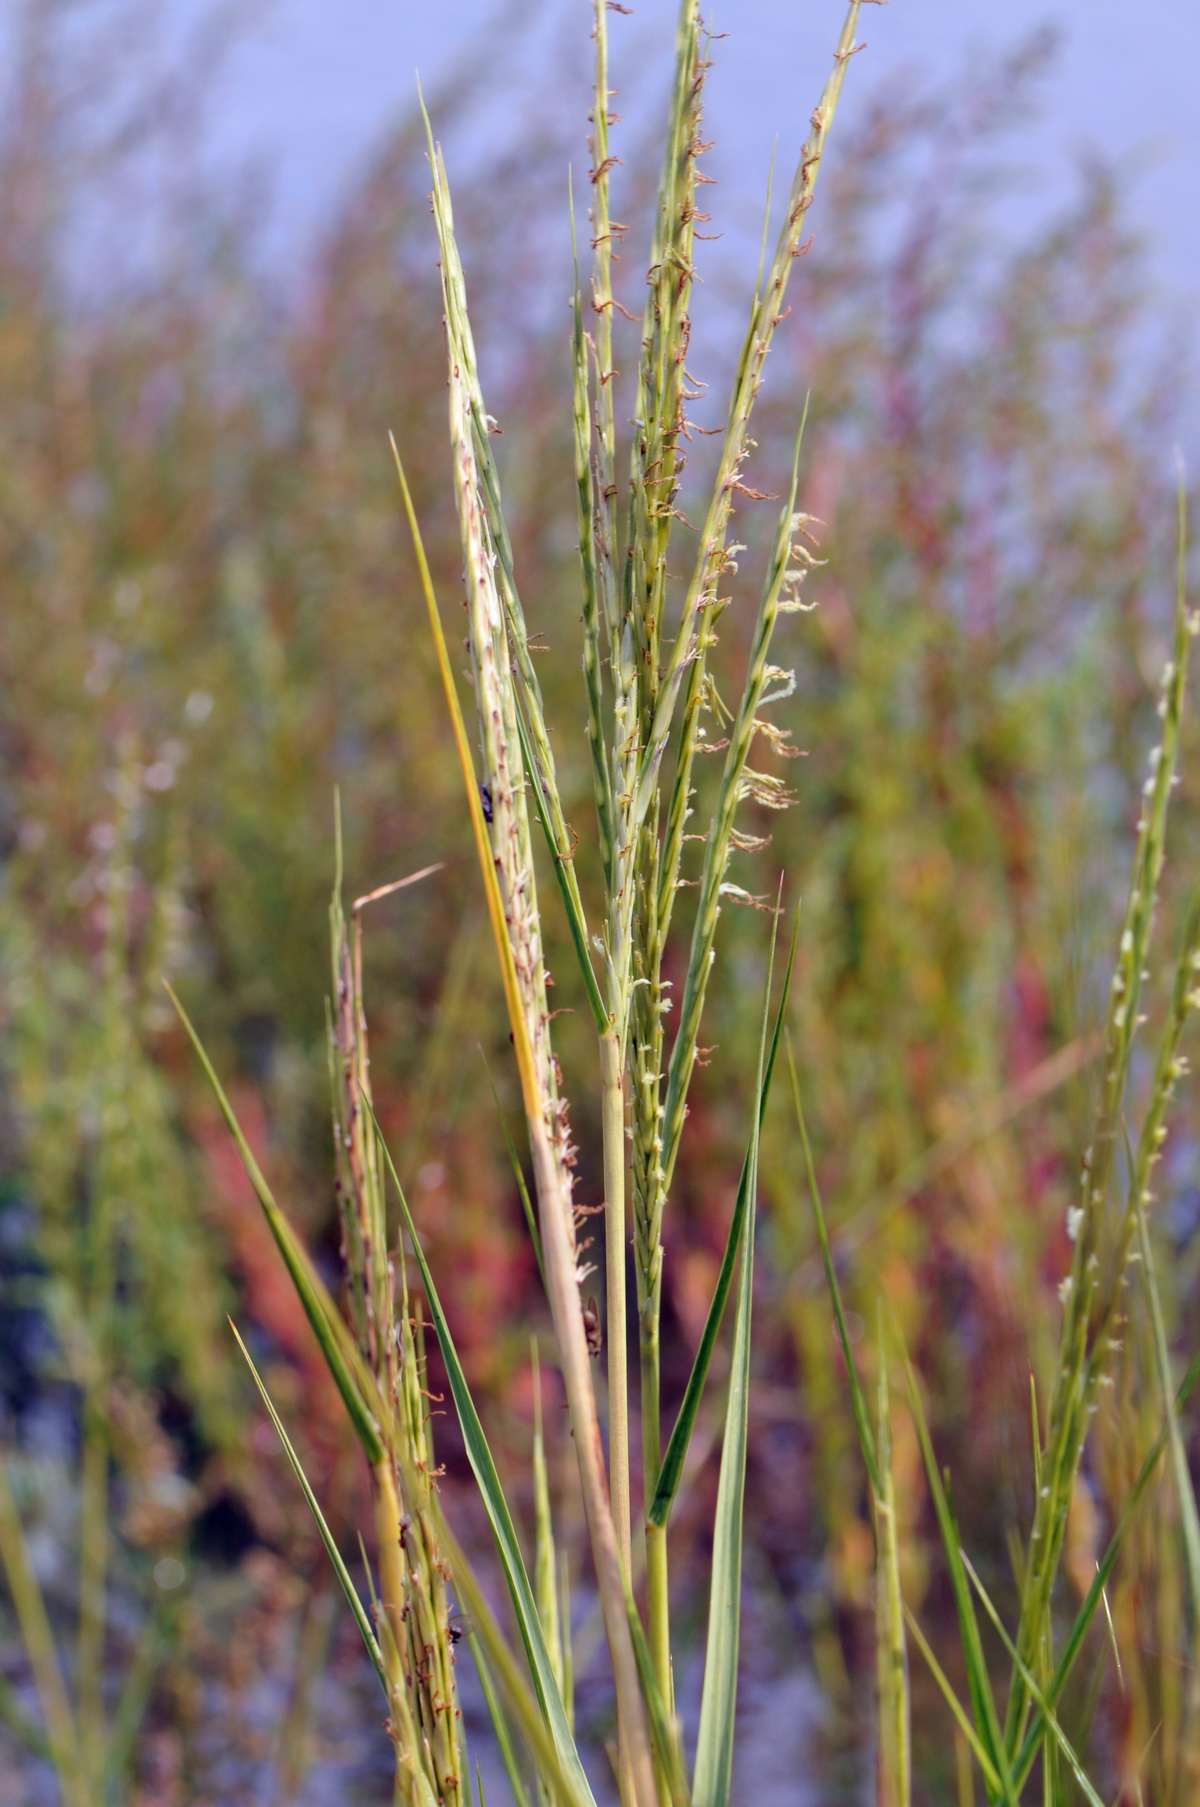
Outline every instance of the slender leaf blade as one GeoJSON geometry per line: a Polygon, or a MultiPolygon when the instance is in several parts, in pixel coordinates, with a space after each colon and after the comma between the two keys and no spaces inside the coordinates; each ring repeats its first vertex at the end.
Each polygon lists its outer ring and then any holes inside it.
{"type": "Polygon", "coordinates": [[[253,1360],[236,1326],[230,1319],[230,1327],[261,1396],[303,1493],[342,1590],[345,1595],[371,1661],[386,1695],[390,1697],[389,1685],[382,1653],[367,1614],[297,1454],[253,1360]]]}
{"type": "Polygon", "coordinates": [[[960,1551],[962,1562],[989,1619],[1021,1673],[1035,1703],[1040,1709],[1056,1744],[1064,1756],[1091,1807],[1105,1807],[1083,1769],[1080,1759],[1065,1734],[1032,1673],[1024,1662],[974,1567],[964,1553],[960,1551]]]}
{"type": "Polygon", "coordinates": [[[163,982],[205,1072],[224,1120],[235,1141],[246,1172],[291,1277],[304,1310],[369,1462],[381,1461],[384,1449],[377,1418],[368,1403],[375,1385],[343,1321],[304,1248],[274,1198],[195,1027],[172,987],[163,982]]]}
{"type": "Polygon", "coordinates": [[[957,1525],[936,1460],[915,1376],[906,1353],[902,1350],[910,1407],[916,1429],[948,1565],[958,1617],[969,1686],[978,1734],[988,1752],[998,1779],[1001,1798],[1008,1807],[1018,1807],[1018,1798],[1011,1772],[962,1554],[957,1525]]]}
{"type": "Polygon", "coordinates": [[[968,1713],[962,1704],[945,1674],[911,1610],[905,1606],[905,1618],[913,1637],[952,1713],[958,1726],[980,1766],[989,1790],[997,1793],[1002,1786],[999,1774],[968,1713]]]}
{"type": "MultiPolygon", "coordinates": [[[[1084,1600],[1081,1604],[1065,1643],[1050,1684],[1044,1691],[1046,1700],[1051,1707],[1056,1704],[1072,1672],[1090,1625],[1101,1605],[1127,1531],[1168,1442],[1168,1430],[1164,1426],[1145,1458],[1123,1505],[1119,1519],[1084,1600]]],[[[1045,1732],[1045,1721],[1036,1709],[1014,1765],[1014,1777],[1019,1790],[1028,1775],[1045,1732]]],[[[1176,1409],[1181,1410],[1200,1381],[1200,1353],[1196,1354],[1175,1395],[1176,1409]]]]}
{"type": "Polygon", "coordinates": [[[851,1389],[852,1408],[862,1453],[875,1498],[884,1497],[885,1485],[855,1358],[848,1322],[834,1260],[801,1099],[798,1077],[789,1042],[788,1057],[794,1108],[804,1156],[806,1176],[815,1219],[825,1274],[851,1389]]]}
{"type": "MultiPolygon", "coordinates": [[[[653,1499],[647,1517],[651,1524],[665,1527],[682,1478],[683,1470],[730,1291],[751,1191],[751,1155],[749,1149],[743,1164],[735,1206],[719,1274],[699,1346],[671,1437],[662,1461],[653,1499]]],[[[753,1145],[763,1122],[782,1034],[798,939],[799,915],[797,911],[776,1019],[758,1091],[753,1145]]]]}
{"type": "Polygon", "coordinates": [[[747,1455],[755,1227],[759,1148],[766,1070],[773,955],[773,941],[762,1012],[757,1069],[757,1098],[746,1165],[745,1205],[740,1236],[738,1290],[730,1379],[714,1532],[712,1573],[704,1677],[693,1784],[693,1807],[728,1807],[731,1787],[739,1659],[744,1500],[747,1455]]]}
{"type": "Polygon", "coordinates": [[[497,1543],[538,1700],[561,1763],[583,1800],[593,1800],[570,1728],[507,1500],[458,1355],[456,1347],[400,1181],[370,1102],[364,1093],[364,1107],[371,1115],[397,1196],[402,1216],[424,1288],[466,1448],[497,1543]]]}
{"type": "MultiPolygon", "coordinates": [[[[497,1743],[513,1795],[515,1807],[533,1807],[516,1759],[510,1728],[481,1642],[477,1633],[471,1632],[468,1640],[497,1743]]],[[[482,1782],[480,1781],[480,1794],[482,1803],[482,1782]]]]}

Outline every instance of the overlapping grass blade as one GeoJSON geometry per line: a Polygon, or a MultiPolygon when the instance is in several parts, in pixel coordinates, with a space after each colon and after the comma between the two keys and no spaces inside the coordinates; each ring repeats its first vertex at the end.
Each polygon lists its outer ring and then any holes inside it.
{"type": "Polygon", "coordinates": [[[667,1710],[637,1605],[631,1587],[626,1595],[631,1638],[647,1711],[647,1716],[655,1757],[673,1807],[690,1807],[691,1796],[688,1789],[678,1722],[667,1710]]]}
{"type": "MultiPolygon", "coordinates": [[[[1050,1707],[1055,1706],[1071,1674],[1091,1624],[1103,1602],[1105,1590],[1115,1568],[1125,1536],[1168,1442],[1168,1430],[1164,1426],[1145,1458],[1123,1504],[1120,1516],[1085,1597],[1077,1613],[1057,1663],[1051,1683],[1043,1692],[1050,1707]]],[[[1039,1712],[1034,1714],[1013,1767],[1018,1787],[1022,1786],[1032,1766],[1046,1728],[1039,1712]]],[[[1177,1412],[1181,1410],[1200,1381],[1200,1353],[1196,1354],[1174,1397],[1177,1412]]]]}
{"type": "Polygon", "coordinates": [[[1026,1685],[1058,1749],[1062,1753],[1090,1807],[1105,1807],[1083,1768],[1077,1753],[1067,1737],[1032,1673],[1021,1657],[999,1614],[972,1564],[960,1548],[962,1563],[989,1620],[1000,1637],[1011,1658],[1021,1671],[1026,1685]]]}
{"type": "Polygon", "coordinates": [[[535,1337],[531,1350],[534,1393],[533,1479],[535,1524],[535,1597],[543,1631],[560,1695],[563,1690],[563,1668],[559,1616],[557,1557],[544,1439],[540,1366],[535,1337]]]}
{"type": "Polygon", "coordinates": [[[390,1699],[390,1687],[384,1658],[367,1614],[297,1454],[253,1360],[236,1326],[231,1321],[230,1326],[296,1476],[340,1585],[347,1600],[368,1654],[386,1696],[390,1699]]]}
{"type": "MultiPolygon", "coordinates": [[[[682,1477],[684,1465],[733,1278],[751,1193],[751,1150],[747,1151],[743,1164],[736,1201],[718,1278],[698,1349],[662,1464],[647,1518],[654,1526],[665,1526],[682,1477]]],[[[758,1092],[750,1149],[755,1147],[766,1110],[788,1002],[799,928],[799,914],[797,910],[776,1018],[758,1092]]]]}
{"type": "Polygon", "coordinates": [[[384,1446],[380,1428],[385,1413],[376,1409],[376,1385],[362,1355],[304,1248],[274,1198],[194,1026],[173,989],[164,981],[165,987],[200,1060],[226,1124],[235,1141],[246,1172],[368,1460],[375,1464],[383,1458],[384,1446]]]}
{"type": "Polygon", "coordinates": [[[986,1786],[995,1794],[1004,1792],[1001,1777],[969,1714],[955,1692],[912,1611],[905,1606],[905,1618],[909,1629],[938,1687],[951,1711],[958,1728],[983,1772],[986,1786]]]}
{"type": "Polygon", "coordinates": [[[371,1116],[398,1199],[404,1225],[421,1278],[468,1455],[494,1533],[538,1700],[561,1764],[582,1799],[591,1802],[591,1795],[566,1715],[559,1684],[503,1487],[469,1388],[444,1311],[399,1178],[371,1106],[364,1093],[364,1106],[371,1116]]]}
{"type": "Polygon", "coordinates": [[[439,1540],[447,1558],[458,1598],[485,1652],[495,1683],[535,1763],[539,1777],[562,1807],[596,1807],[585,1777],[581,1784],[581,1764],[564,1759],[539,1701],[530,1690],[522,1669],[496,1619],[487,1596],[454,1533],[439,1510],[437,1514],[439,1540]]]}
{"type": "MultiPolygon", "coordinates": [[[[853,1415],[863,1458],[875,1498],[883,1498],[884,1484],[875,1441],[853,1351],[853,1345],[838,1279],[802,1104],[798,1077],[789,1039],[788,1059],[794,1109],[803,1152],[807,1182],[812,1203],[826,1279],[850,1386],[853,1415]]],[[[882,1348],[879,1359],[885,1360],[882,1348]]]]}
{"type": "Polygon", "coordinates": [[[774,945],[773,937],[762,1010],[756,1079],[756,1098],[747,1163],[746,1201],[740,1238],[738,1292],[713,1543],[712,1573],[703,1685],[692,1794],[694,1807],[727,1807],[731,1786],[739,1659],[744,1499],[747,1455],[756,1204],[760,1131],[760,1109],[766,1072],[774,945]]]}
{"type": "Polygon", "coordinates": [[[956,1521],[934,1453],[917,1381],[906,1352],[902,1351],[910,1408],[917,1433],[952,1584],[976,1728],[998,1780],[999,1797],[1007,1807],[1017,1807],[1017,1794],[1004,1744],[996,1704],[962,1554],[956,1521]]]}

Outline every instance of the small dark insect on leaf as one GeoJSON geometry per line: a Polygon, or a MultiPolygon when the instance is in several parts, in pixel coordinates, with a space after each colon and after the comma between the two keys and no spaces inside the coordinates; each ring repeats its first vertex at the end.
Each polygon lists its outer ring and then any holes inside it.
{"type": "Polygon", "coordinates": [[[457,1612],[448,1620],[447,1631],[451,1645],[456,1645],[464,1638],[469,1636],[475,1629],[474,1623],[469,1616],[461,1612],[457,1612]]]}
{"type": "Polygon", "coordinates": [[[602,1352],[603,1336],[596,1297],[591,1296],[583,1308],[582,1314],[586,1339],[589,1355],[596,1360],[602,1352]]]}
{"type": "Polygon", "coordinates": [[[493,820],[493,807],[491,791],[489,785],[483,784],[479,788],[485,821],[491,826],[493,820]]]}

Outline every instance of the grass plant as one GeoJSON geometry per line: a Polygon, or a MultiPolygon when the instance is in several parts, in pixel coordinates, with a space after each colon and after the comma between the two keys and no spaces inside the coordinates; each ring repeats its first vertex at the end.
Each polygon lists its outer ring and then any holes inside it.
{"type": "MultiPolygon", "coordinates": [[[[1057,1714],[1088,1629],[1104,1598],[1105,1581],[1133,1510],[1160,1456],[1168,1453],[1182,1538],[1188,1607],[1176,1626],[1176,1661],[1190,1670],[1194,1652],[1198,1537],[1196,1495],[1182,1435],[1147,1214],[1156,1201],[1151,1181],[1167,1136],[1166,1119],[1178,1080],[1189,1070],[1179,1039],[1196,999],[1198,893],[1193,895],[1174,967],[1169,1003],[1136,1145],[1126,1130],[1132,1049],[1148,1017],[1142,1010],[1177,762],[1191,641],[1200,630],[1200,614],[1189,608],[1187,590],[1187,513],[1182,481],[1178,501],[1177,572],[1172,651],[1162,674],[1156,712],[1162,728],[1143,787],[1132,875],[1108,999],[1100,1080],[1091,1137],[1080,1164],[1080,1201],[1067,1209],[1072,1265],[1059,1284],[1062,1320],[1046,1425],[1039,1418],[1034,1390],[1034,1500],[1027,1538],[1012,1549],[1020,1607],[1010,1633],[967,1556],[949,1489],[950,1474],[937,1463],[917,1379],[903,1354],[908,1395],[956,1604],[969,1701],[961,1702],[901,1595],[894,1537],[894,1501],[880,1455],[889,1446],[883,1406],[877,1437],[868,1421],[793,1070],[793,1093],[828,1288],[850,1380],[854,1418],[875,1504],[878,1557],[881,1799],[911,1799],[904,1693],[896,1715],[897,1684],[905,1674],[902,1611],[981,1773],[988,1800],[1015,1807],[1039,1758],[1044,1800],[1064,1799],[1065,1777],[1096,1807],[1101,1800],[1057,1714]],[[1153,1333],[1153,1365],[1159,1384],[1161,1427],[1119,1521],[1111,1544],[1060,1651],[1053,1608],[1084,1456],[1103,1392],[1113,1387],[1131,1311],[1128,1295],[1136,1269],[1153,1333]],[[975,1596],[1012,1661],[1005,1707],[985,1654],[975,1596]]],[[[1194,1771],[1196,1695],[1190,1683],[1184,1688],[1172,1742],[1179,1756],[1173,1786],[1194,1771]]],[[[881,1329],[879,1361],[884,1401],[890,1339],[881,1329]]],[[[1181,1394],[1191,1390],[1195,1363],[1181,1394]]]]}
{"type": "MultiPolygon", "coordinates": [[[[808,1635],[845,1739],[871,1749],[878,1801],[993,1800],[1191,1802],[1199,1764],[1200,1530],[1175,1353],[1193,1292],[1186,1260],[1163,1260],[1188,1149],[1185,1035],[1200,953],[1191,800],[1168,807],[1187,747],[1188,606],[1181,496],[1176,617],[1150,773],[1132,772],[1155,617],[1141,605],[1156,494],[1132,427],[1110,394],[1125,267],[1107,191],[998,278],[977,360],[944,328],[970,261],[952,214],[957,144],[1013,111],[1016,65],[972,90],[970,130],[939,135],[920,108],[873,109],[836,178],[834,221],[804,268],[809,404],[762,387],[781,328],[860,14],[852,4],[763,259],[706,457],[691,313],[705,223],[703,103],[712,49],[695,4],[682,0],[640,319],[620,255],[606,4],[596,3],[588,204],[575,207],[572,328],[564,364],[517,347],[484,392],[488,328],[529,329],[486,293],[516,255],[477,197],[451,188],[429,118],[411,121],[328,252],[315,309],[261,389],[227,382],[232,329],[215,351],[178,294],[58,364],[28,238],[0,246],[0,371],[19,452],[0,481],[0,534],[17,598],[11,668],[22,821],[4,919],[12,1071],[58,1344],[81,1424],[70,1598],[38,1579],[28,1461],[0,1457],[0,1561],[33,1688],[0,1690],[0,1714],[74,1807],[133,1797],[142,1727],[186,1697],[146,1557],[187,1558],[201,1490],[136,1545],[127,1510],[178,1464],[156,1424],[160,1392],[185,1396],[195,1436],[250,1496],[241,1401],[223,1358],[216,1233],[184,1208],[201,1117],[149,980],[172,969],[215,1052],[200,1057],[331,1383],[327,1399],[244,1270],[238,1340],[386,1705],[395,1799],[423,1806],[475,1798],[456,1665],[470,1649],[513,1800],[585,1807],[601,1792],[578,1700],[572,1495],[551,1472],[561,1380],[615,1707],[612,1768],[623,1807],[734,1801],[742,1597],[767,1489],[746,1489],[767,1442],[756,1409],[787,1385],[812,1447],[809,1540],[824,1562],[808,1635]],[[339,826],[324,1064],[332,1099],[340,1287],[331,1291],[320,1243],[325,1178],[303,1110],[320,867],[314,798],[344,753],[349,870],[390,857],[397,835],[427,858],[477,857],[505,1027],[488,1036],[495,1100],[520,1089],[523,1151],[460,1074],[463,1039],[490,1007],[469,915],[435,996],[442,918],[417,885],[409,941],[383,928],[386,885],[345,908],[339,826]],[[1137,853],[1101,1028],[1088,1034],[1045,976],[1067,966],[1058,842],[1088,851],[1085,929],[1104,914],[1105,842],[1128,789],[1137,797],[1137,853]],[[525,1359],[525,1331],[463,1304],[475,1244],[543,1288],[553,1339],[535,1350],[528,1474],[517,1471],[504,1391],[525,1359]],[[1033,1437],[1010,1462],[976,1449],[1012,1418],[1003,1390],[965,1382],[981,1331],[1006,1330],[1036,1370],[1033,1437]],[[435,1445],[431,1373],[442,1374],[495,1555],[469,1542],[435,1445]],[[442,403],[427,223],[412,173],[428,138],[449,389],[449,480],[441,497],[428,424],[442,403]],[[865,248],[923,131],[937,167],[891,262],[865,248]],[[694,1747],[674,1698],[708,1542],[704,1673],[694,1747]],[[775,872],[784,859],[805,890],[804,925],[775,981],[775,872]],[[503,459],[494,418],[520,388],[553,424],[503,459]],[[347,447],[380,440],[394,403],[402,508],[347,447]],[[830,560],[796,675],[777,663],[789,613],[807,610],[818,550],[830,560]],[[1064,1198],[1075,1105],[1095,1076],[1098,1099],[1079,1191],[1064,1198]],[[397,518],[408,521],[423,608],[391,608],[397,518]],[[789,1130],[766,1108],[788,1021],[800,1058],[789,1130]],[[812,755],[792,788],[777,705],[798,692],[812,755]],[[581,661],[542,660],[537,621],[561,632],[564,594],[582,619],[581,661]],[[284,1046],[273,1087],[253,1069],[265,999],[284,1046]],[[1170,986],[1157,986],[1156,905],[1182,925],[1170,986]],[[705,1170],[736,1141],[741,1174],[719,1216],[705,1170]],[[462,567],[469,683],[443,613],[462,567]],[[91,746],[133,713],[144,725],[113,768],[91,746]],[[91,849],[77,894],[38,847],[91,849]],[[532,1247],[499,1228],[511,1168],[532,1247]],[[438,1214],[431,1151],[447,1156],[454,1224],[438,1214]],[[364,1492],[343,1481],[342,1430],[365,1456],[364,1492]],[[1108,818],[1081,778],[1098,759],[1117,803],[1108,818]],[[54,409],[24,384],[32,366],[60,372],[54,409]],[[376,1048],[421,1048],[371,1072],[367,997],[376,1048]],[[273,1160],[247,1110],[269,1094],[273,1160]],[[1019,1303],[993,1285],[1002,1235],[1019,1303]],[[393,1034],[409,1009],[432,1021],[429,1039],[393,1034]],[[1045,670],[1045,595],[1061,603],[1045,670]],[[132,1567],[142,1633],[122,1618],[132,1567]]],[[[299,1634],[293,1705],[277,1737],[280,1805],[303,1789],[329,1595],[315,1588],[299,1634]]]]}
{"type": "MultiPolygon", "coordinates": [[[[731,536],[737,495],[757,496],[746,481],[752,415],[850,56],[860,8],[852,4],[791,185],[773,255],[764,257],[724,420],[712,483],[681,579],[672,579],[693,388],[689,358],[707,47],[694,0],[683,1],[639,348],[627,501],[616,478],[613,240],[606,5],[596,4],[589,325],[579,278],[574,303],[574,434],[582,580],[583,662],[603,896],[596,929],[590,927],[518,585],[441,151],[428,131],[448,356],[450,439],[463,561],[478,752],[472,752],[408,482],[396,459],[459,755],[504,991],[533,1169],[540,1263],[554,1326],[616,1696],[616,1777],[624,1807],[671,1801],[725,1807],[733,1785],[758,1137],[780,1031],[768,1051],[768,977],[750,1149],[708,1326],[664,1464],[661,1423],[662,1228],[682,1138],[722,900],[757,901],[727,877],[733,851],[753,845],[734,823],[742,799],[784,808],[783,780],[749,766],[756,738],[787,754],[787,735],[759,712],[795,687],[769,655],[779,612],[803,607],[800,586],[814,563],[808,516],[796,510],[800,442],[770,554],[739,703],[723,705],[708,666],[726,580],[744,549],[731,536]],[[588,1274],[573,1195],[575,1154],[552,1029],[532,818],[540,825],[598,1042],[606,1222],[607,1464],[582,1289],[588,1274]],[[669,1515],[737,1258],[739,1272],[697,1749],[689,1785],[675,1710],[667,1552],[669,1515]],[[722,775],[709,821],[675,1033],[668,1044],[669,985],[664,970],[705,721],[726,729],[722,775]],[[627,1196],[631,1200],[646,1621],[634,1593],[633,1403],[627,1364],[627,1196]]],[[[912,1799],[906,1623],[927,1660],[993,1801],[1015,1807],[1036,1760],[1050,1800],[1067,1773],[1088,1801],[1099,1799],[1056,1712],[1071,1664],[1057,1657],[1052,1605],[1090,1422],[1119,1348],[1134,1244],[1149,1279],[1157,1361],[1195,1604],[1200,1588],[1200,1532],[1174,1404],[1146,1219],[1198,954],[1188,931],[1144,1125],[1115,1218],[1110,1207],[1175,776],[1190,636],[1182,497],[1175,639],[1158,706],[1164,729],[1144,789],[1137,853],[1103,1038],[1100,1095],[1078,1203],[1067,1214],[1073,1267],[1062,1283],[1063,1325],[1044,1439],[1036,1424],[1034,1519],[1018,1563],[1020,1610],[1012,1636],[969,1561],[908,1358],[906,1387],[955,1599],[969,1699],[963,1705],[903,1599],[885,1354],[881,1354],[876,1425],[854,1378],[851,1403],[870,1482],[876,1533],[880,1799],[906,1805],[912,1799]],[[984,1651],[976,1599],[1013,1661],[1003,1709],[984,1651]]],[[[382,1590],[376,1635],[355,1609],[389,1692],[399,1800],[460,1799],[466,1768],[454,1732],[453,1650],[420,1398],[423,1369],[410,1327],[397,1336],[375,1120],[370,1105],[358,940],[351,954],[335,898],[334,1072],[344,1245],[357,1347],[352,1361],[334,1312],[294,1247],[288,1259],[373,1469],[382,1590]]],[[[566,1671],[543,1473],[538,1468],[539,1586],[535,1595],[408,1209],[399,1197],[508,1579],[546,1736],[528,1740],[541,1791],[589,1798],[562,1691],[566,1671]]],[[[852,1378],[856,1367],[802,1115],[798,1125],[842,1350],[852,1378]]]]}
{"type": "MultiPolygon", "coordinates": [[[[760,273],[730,396],[711,493],[678,600],[670,580],[693,388],[686,368],[702,156],[701,109],[708,50],[695,0],[683,0],[640,344],[627,513],[616,506],[612,280],[607,5],[594,7],[591,332],[576,288],[574,407],[588,707],[604,894],[600,929],[589,928],[521,601],[471,327],[444,163],[429,134],[448,354],[451,446],[465,580],[479,757],[471,753],[407,480],[399,469],[465,782],[516,1057],[536,1194],[541,1263],[556,1337],[617,1701],[617,1782],[626,1807],[692,1798],[712,1807],[729,1800],[735,1712],[758,1128],[768,1082],[760,1049],[758,1098],[739,1214],[729,1245],[741,1256],[733,1367],[715,1531],[714,1584],[695,1775],[689,1793],[675,1714],[666,1540],[672,1489],[661,1492],[660,1342],[664,1212],[682,1133],[722,899],[754,900],[727,878],[738,803],[749,794],[778,808],[787,802],[783,782],[748,765],[756,736],[785,751],[787,736],[760,712],[795,682],[769,658],[779,612],[802,606],[798,589],[813,562],[793,477],[772,546],[742,698],[729,716],[707,670],[726,577],[741,550],[731,536],[737,494],[746,493],[751,419],[855,39],[860,3],[852,0],[791,186],[774,250],[760,273]],[[606,1211],[607,1469],[581,1289],[588,1275],[573,1192],[574,1149],[552,1036],[532,816],[541,826],[599,1043],[606,1211]],[[668,1054],[663,1020],[671,1006],[663,967],[684,860],[696,749],[708,717],[719,727],[730,721],[717,806],[710,825],[677,1031],[668,1054]],[[627,1167],[632,1181],[647,1606],[644,1629],[634,1595],[625,1208],[627,1167]]],[[[294,1251],[287,1256],[376,1475],[384,1610],[398,1651],[405,1618],[430,1616],[424,1648],[434,1654],[448,1639],[446,1605],[433,1586],[434,1558],[388,1581],[383,1555],[398,1502],[406,1522],[416,1513],[407,1477],[427,1468],[396,1421],[397,1372],[415,1389],[415,1353],[395,1359],[385,1228],[374,1141],[361,1142],[354,1084],[368,1098],[357,958],[340,952],[333,1036],[344,1081],[335,1115],[343,1172],[343,1240],[360,1351],[393,1426],[386,1435],[334,1332],[311,1271],[294,1251]]],[[[399,1795],[415,1802],[458,1798],[463,1776],[447,1761],[422,1767],[434,1726],[430,1711],[401,1713],[402,1677],[388,1669],[399,1795]]],[[[583,1788],[548,1647],[554,1626],[541,1623],[515,1545],[504,1557],[547,1730],[583,1788]]],[[[676,1485],[713,1344],[708,1338],[673,1456],[676,1485]]],[[[453,1699],[449,1661],[434,1696],[442,1712],[453,1699]]]]}

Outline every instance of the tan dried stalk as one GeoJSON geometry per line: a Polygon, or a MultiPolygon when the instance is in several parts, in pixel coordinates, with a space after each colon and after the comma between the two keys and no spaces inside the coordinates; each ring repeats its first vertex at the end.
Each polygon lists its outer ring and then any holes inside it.
{"type": "Polygon", "coordinates": [[[422,1357],[410,1312],[403,1267],[400,1276],[400,1319],[396,1318],[396,1274],[389,1252],[382,1162],[371,1102],[368,1044],[362,989],[362,911],[365,904],[400,887],[390,886],[357,901],[352,909],[353,937],[348,934],[340,899],[340,835],[338,884],[330,913],[334,992],[330,1037],[337,1191],[352,1320],[363,1356],[391,1422],[382,1453],[370,1464],[379,1568],[379,1639],[387,1674],[399,1795],[413,1807],[455,1807],[464,1799],[454,1650],[447,1585],[449,1571],[440,1551],[422,1357]]]}

